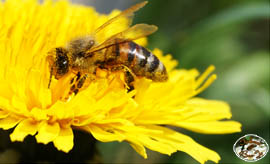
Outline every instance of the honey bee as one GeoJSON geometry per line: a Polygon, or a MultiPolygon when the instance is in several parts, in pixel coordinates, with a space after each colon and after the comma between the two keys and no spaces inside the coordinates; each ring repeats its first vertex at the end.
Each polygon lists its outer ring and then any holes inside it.
{"type": "Polygon", "coordinates": [[[129,89],[133,89],[132,83],[134,80],[134,76],[145,77],[156,82],[164,82],[169,78],[165,67],[161,61],[153,54],[145,48],[132,41],[151,34],[157,30],[157,27],[153,25],[139,24],[134,25],[116,34],[114,34],[100,43],[101,44],[96,43],[95,36],[99,35],[101,31],[105,31],[110,29],[115,25],[123,23],[122,21],[127,20],[126,18],[132,17],[135,11],[136,11],[143,7],[147,2],[146,1],[135,5],[123,11],[118,15],[114,17],[96,29],[93,34],[71,40],[66,47],[57,47],[48,52],[46,59],[48,61],[50,69],[50,80],[48,85],[48,89],[50,87],[51,79],[54,75],[54,79],[59,79],[71,72],[75,73],[76,75],[71,81],[71,86],[70,91],[77,94],[87,78],[95,76],[97,68],[100,68],[114,70],[125,70],[125,79],[129,89]]]}

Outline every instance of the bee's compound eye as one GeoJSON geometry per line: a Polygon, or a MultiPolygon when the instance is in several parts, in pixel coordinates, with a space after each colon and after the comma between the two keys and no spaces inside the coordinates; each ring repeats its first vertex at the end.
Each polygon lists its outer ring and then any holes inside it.
{"type": "Polygon", "coordinates": [[[55,62],[57,70],[56,73],[57,74],[56,77],[58,79],[64,75],[69,71],[69,60],[67,55],[67,51],[63,49],[57,48],[56,51],[57,55],[56,56],[56,64],[55,62]]]}
{"type": "Polygon", "coordinates": [[[58,56],[57,62],[58,66],[62,68],[67,67],[68,63],[67,58],[64,56],[58,56]]]}
{"type": "Polygon", "coordinates": [[[64,74],[68,72],[68,59],[66,55],[59,55],[57,58],[57,65],[58,69],[57,73],[60,74],[64,74]]]}

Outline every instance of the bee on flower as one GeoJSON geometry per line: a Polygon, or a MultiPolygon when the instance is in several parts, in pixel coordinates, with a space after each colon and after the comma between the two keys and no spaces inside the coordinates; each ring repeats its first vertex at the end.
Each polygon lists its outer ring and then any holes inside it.
{"type": "MultiPolygon", "coordinates": [[[[140,76],[148,78],[154,81],[161,82],[166,81],[168,77],[166,69],[162,62],[153,54],[145,48],[140,46],[132,41],[146,36],[156,31],[157,27],[153,25],[141,24],[137,24],[111,36],[106,40],[100,44],[96,44],[93,35],[86,36],[72,40],[66,47],[58,47],[49,52],[47,57],[50,67],[50,77],[49,88],[52,76],[58,79],[71,72],[75,73],[77,75],[71,81],[71,87],[69,93],[73,93],[77,94],[80,88],[82,88],[87,78],[95,79],[95,75],[98,68],[105,68],[111,70],[123,70],[126,72],[125,76],[125,80],[129,88],[134,87],[130,84],[134,81],[135,76],[140,76]]],[[[147,2],[146,1],[133,6],[117,15],[106,22],[95,30],[94,35],[96,35],[113,27],[110,26],[122,24],[123,18],[127,18],[133,15],[134,12],[144,6],[147,2]]]]}
{"type": "Polygon", "coordinates": [[[195,69],[188,70],[176,68],[177,62],[169,55],[164,55],[160,49],[146,50],[146,36],[157,30],[156,26],[141,24],[130,26],[132,19],[133,13],[145,5],[145,2],[137,4],[122,12],[116,10],[108,15],[103,15],[96,12],[95,8],[72,4],[66,1],[60,1],[54,2],[47,0],[42,3],[35,0],[18,1],[10,0],[0,3],[0,61],[0,128],[6,130],[14,128],[10,136],[11,142],[24,141],[25,137],[29,135],[34,136],[37,143],[53,143],[55,148],[66,153],[71,151],[74,146],[74,137],[73,130],[78,129],[89,133],[97,140],[102,142],[125,141],[129,143],[135,151],[145,158],[147,158],[146,148],[169,155],[177,151],[185,152],[201,163],[211,160],[217,162],[221,159],[217,153],[199,144],[188,136],[171,129],[167,125],[184,128],[195,132],[209,134],[222,134],[239,132],[241,124],[235,121],[223,120],[232,118],[229,105],[222,101],[211,100],[195,97],[205,89],[216,79],[216,75],[212,74],[215,66],[210,66],[202,75],[195,69]],[[9,19],[11,14],[14,19],[9,19]]]}

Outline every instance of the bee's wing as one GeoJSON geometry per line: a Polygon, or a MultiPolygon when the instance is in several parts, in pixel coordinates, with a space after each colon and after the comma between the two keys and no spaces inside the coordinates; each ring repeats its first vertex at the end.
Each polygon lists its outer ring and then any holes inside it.
{"type": "Polygon", "coordinates": [[[157,30],[158,29],[157,27],[153,25],[143,24],[137,24],[127,29],[112,36],[101,44],[94,47],[89,50],[88,53],[95,52],[111,46],[117,44],[123,43],[124,42],[138,39],[151,34],[157,30]]]}
{"type": "Polygon", "coordinates": [[[139,3],[137,4],[121,12],[121,13],[114,17],[110,19],[102,25],[96,29],[92,35],[92,36],[95,40],[97,44],[90,48],[92,49],[88,51],[96,50],[102,47],[106,47],[108,44],[107,40],[114,38],[118,34],[129,29],[132,22],[132,18],[134,14],[134,12],[138,10],[147,4],[147,1],[143,1],[145,2],[139,3]]]}
{"type": "Polygon", "coordinates": [[[134,14],[134,12],[138,10],[144,6],[149,2],[145,1],[140,3],[139,3],[121,12],[121,13],[114,17],[109,20],[95,30],[94,35],[98,35],[100,31],[106,32],[106,31],[111,29],[112,27],[120,25],[124,23],[128,23],[127,26],[128,24],[127,28],[132,22],[132,18],[134,14]],[[129,18],[131,19],[126,19],[129,18]]]}

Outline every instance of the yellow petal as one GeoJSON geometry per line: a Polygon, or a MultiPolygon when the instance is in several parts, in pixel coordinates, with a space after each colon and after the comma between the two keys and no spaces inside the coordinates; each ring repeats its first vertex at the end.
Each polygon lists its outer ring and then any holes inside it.
{"type": "Polygon", "coordinates": [[[59,135],[60,127],[58,123],[57,122],[53,123],[51,123],[51,124],[46,121],[44,122],[40,125],[39,131],[38,129],[38,134],[35,136],[37,140],[38,143],[42,143],[46,144],[52,141],[59,135]]]}
{"type": "Polygon", "coordinates": [[[3,128],[5,130],[12,128],[18,124],[21,120],[21,119],[9,116],[10,117],[8,117],[1,119],[0,120],[0,128],[3,128]]]}
{"type": "Polygon", "coordinates": [[[212,66],[209,66],[206,70],[196,81],[196,88],[198,88],[201,84],[202,86],[203,81],[205,81],[210,74],[215,70],[215,66],[211,65],[212,66]]]}
{"type": "Polygon", "coordinates": [[[20,98],[16,96],[13,96],[12,99],[11,104],[12,102],[12,105],[16,110],[18,113],[24,113],[24,114],[28,113],[27,107],[23,99],[20,98]]]}
{"type": "Polygon", "coordinates": [[[73,106],[69,106],[69,104],[65,102],[59,101],[57,101],[54,105],[50,107],[51,108],[47,110],[49,111],[47,112],[49,116],[52,116],[60,120],[63,119],[73,118],[74,114],[74,109],[70,107],[72,107],[73,106]]]}
{"type": "Polygon", "coordinates": [[[211,160],[217,163],[220,159],[219,155],[215,152],[200,145],[194,141],[194,140],[187,136],[179,133],[168,128],[159,126],[151,125],[150,125],[146,127],[158,130],[163,131],[163,134],[152,135],[151,137],[158,141],[162,142],[169,145],[173,148],[177,150],[185,152],[190,155],[195,159],[201,163],[203,163],[207,161],[207,160],[211,160]]]}
{"type": "MultiPolygon", "coordinates": [[[[4,110],[7,109],[11,108],[10,102],[9,99],[5,98],[0,96],[0,110],[4,110]]],[[[5,110],[7,111],[9,110],[5,110]]]]}
{"type": "Polygon", "coordinates": [[[106,128],[101,128],[98,126],[94,125],[90,125],[86,127],[85,126],[85,130],[90,132],[97,140],[104,142],[118,141],[120,142],[124,140],[125,138],[125,136],[120,133],[118,133],[114,131],[112,131],[108,129],[107,131],[103,129],[105,129],[106,128]]]}
{"type": "Polygon", "coordinates": [[[73,141],[74,136],[73,133],[72,129],[69,127],[67,128],[61,128],[59,133],[55,140],[53,142],[55,147],[59,150],[63,151],[67,153],[68,152],[72,149],[74,144],[73,141]]]}
{"type": "Polygon", "coordinates": [[[47,115],[47,111],[43,109],[38,108],[34,108],[31,110],[31,114],[34,119],[39,121],[44,120],[48,120],[49,119],[47,115]]]}
{"type": "Polygon", "coordinates": [[[203,146],[198,144],[195,142],[188,142],[186,143],[181,145],[181,148],[179,145],[179,150],[185,152],[191,156],[199,162],[203,164],[204,163],[209,160],[214,161],[216,164],[221,159],[219,155],[215,152],[203,146]]]}
{"type": "Polygon", "coordinates": [[[9,114],[9,113],[0,109],[0,119],[6,118],[9,114]]]}
{"type": "Polygon", "coordinates": [[[202,122],[187,122],[181,121],[183,122],[179,122],[172,124],[179,127],[180,127],[196,132],[206,134],[223,134],[239,132],[241,131],[241,125],[239,122],[233,121],[220,121],[202,122]]]}
{"type": "Polygon", "coordinates": [[[200,98],[192,98],[186,102],[186,105],[187,107],[192,109],[194,113],[194,116],[187,118],[186,120],[194,122],[204,121],[219,120],[223,119],[227,119],[231,118],[230,106],[226,103],[221,101],[211,100],[207,100],[200,98]]]}
{"type": "Polygon", "coordinates": [[[143,144],[135,142],[133,139],[131,143],[130,141],[129,143],[135,151],[145,158],[146,160],[147,156],[146,151],[143,145],[143,144]]]}
{"type": "Polygon", "coordinates": [[[34,135],[37,131],[39,123],[38,122],[34,122],[34,121],[30,119],[26,119],[22,121],[21,121],[14,130],[12,134],[10,134],[11,141],[23,141],[24,139],[27,135],[34,135]]]}
{"type": "MultiPolygon", "coordinates": [[[[12,97],[12,92],[9,87],[6,83],[0,81],[0,99],[3,97],[7,98],[7,99],[12,97]]],[[[0,77],[0,78],[4,78],[3,79],[6,77],[0,77]]],[[[2,75],[4,74],[0,74],[0,76],[2,75]]]]}

